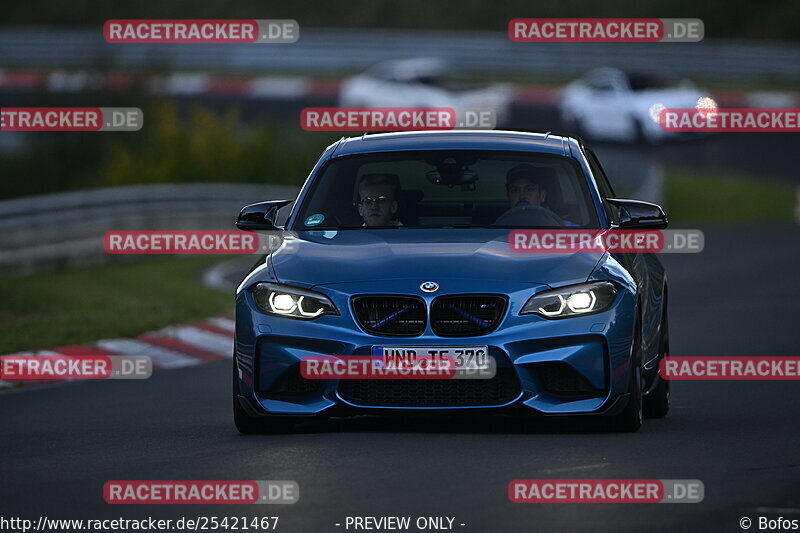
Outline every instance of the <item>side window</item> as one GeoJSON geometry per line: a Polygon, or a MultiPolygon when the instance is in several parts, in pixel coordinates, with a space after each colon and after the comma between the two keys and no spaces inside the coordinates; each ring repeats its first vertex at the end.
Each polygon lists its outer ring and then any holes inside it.
{"type": "Polygon", "coordinates": [[[594,154],[591,150],[586,149],[587,158],[591,170],[603,198],[612,198],[616,196],[607,177],[594,154]]]}
{"type": "MultiPolygon", "coordinates": [[[[606,175],[593,152],[589,149],[585,149],[590,168],[593,175],[598,186],[602,199],[613,198],[616,196],[606,175]]],[[[610,221],[618,221],[618,216],[615,208],[603,200],[603,206],[610,221]]]]}
{"type": "Polygon", "coordinates": [[[606,92],[612,92],[615,88],[613,84],[609,80],[603,79],[601,80],[592,80],[587,84],[593,91],[606,92]]]}

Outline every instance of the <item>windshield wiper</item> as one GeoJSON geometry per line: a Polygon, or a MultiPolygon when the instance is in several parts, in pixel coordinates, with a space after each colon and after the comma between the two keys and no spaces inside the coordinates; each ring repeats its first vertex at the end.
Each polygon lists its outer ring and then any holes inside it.
{"type": "Polygon", "coordinates": [[[444,224],[442,225],[434,225],[412,226],[416,228],[437,229],[514,229],[513,227],[509,226],[484,225],[474,224],[444,224]]]}
{"type": "MultiPolygon", "coordinates": [[[[404,225],[398,226],[394,225],[378,226],[352,226],[322,227],[306,228],[302,231],[326,231],[349,230],[395,229],[501,229],[505,230],[524,229],[563,229],[563,227],[557,226],[518,226],[496,225],[453,224],[445,224],[443,225],[404,225]]],[[[569,228],[572,229],[581,229],[579,228],[569,228]]]]}
{"type": "MultiPolygon", "coordinates": [[[[338,226],[336,227],[322,228],[329,231],[342,230],[350,230],[373,229],[397,229],[405,226],[386,225],[384,226],[338,226]]],[[[321,229],[319,228],[315,228],[311,229],[307,229],[306,231],[313,231],[321,229]]]]}
{"type": "Polygon", "coordinates": [[[448,229],[460,229],[464,228],[468,229],[472,228],[477,229],[493,229],[497,228],[501,229],[503,228],[499,226],[487,225],[463,224],[447,224],[449,225],[435,226],[431,227],[436,227],[448,229]]]}

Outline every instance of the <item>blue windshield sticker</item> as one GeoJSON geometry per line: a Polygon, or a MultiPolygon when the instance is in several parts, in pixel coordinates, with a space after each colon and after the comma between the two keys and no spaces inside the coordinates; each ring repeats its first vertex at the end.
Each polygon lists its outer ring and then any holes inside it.
{"type": "Polygon", "coordinates": [[[325,217],[323,214],[313,214],[306,218],[305,223],[306,226],[314,226],[318,225],[324,221],[325,217]]]}

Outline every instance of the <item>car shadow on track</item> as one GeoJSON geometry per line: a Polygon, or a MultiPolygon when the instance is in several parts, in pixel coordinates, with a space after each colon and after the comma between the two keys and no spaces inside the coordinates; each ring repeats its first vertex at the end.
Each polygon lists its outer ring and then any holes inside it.
{"type": "Polygon", "coordinates": [[[364,416],[360,417],[310,421],[298,425],[292,430],[292,434],[317,433],[438,433],[471,434],[566,434],[599,433],[608,431],[608,425],[600,417],[537,418],[525,420],[517,418],[497,416],[464,417],[386,416],[364,416]]]}

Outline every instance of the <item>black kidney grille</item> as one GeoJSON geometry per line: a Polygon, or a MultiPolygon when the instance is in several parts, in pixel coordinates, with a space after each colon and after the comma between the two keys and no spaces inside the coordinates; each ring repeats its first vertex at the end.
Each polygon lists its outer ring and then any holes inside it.
{"type": "Polygon", "coordinates": [[[519,380],[512,369],[498,368],[495,376],[491,379],[431,379],[365,380],[341,380],[338,386],[339,396],[346,401],[359,406],[382,407],[423,407],[434,408],[492,406],[507,404],[517,398],[521,392],[519,380]]]}
{"type": "Polygon", "coordinates": [[[496,295],[463,295],[461,296],[448,296],[437,298],[433,303],[431,309],[431,325],[436,334],[442,336],[471,336],[485,334],[495,329],[502,319],[506,308],[506,298],[496,295]]]}
{"type": "Polygon", "coordinates": [[[414,297],[392,296],[362,296],[354,298],[353,305],[356,317],[360,324],[365,330],[379,335],[398,336],[413,336],[420,335],[424,332],[426,324],[425,302],[421,299],[414,297]]]}

